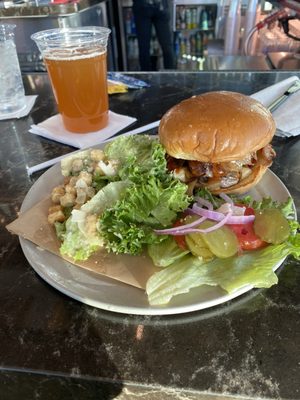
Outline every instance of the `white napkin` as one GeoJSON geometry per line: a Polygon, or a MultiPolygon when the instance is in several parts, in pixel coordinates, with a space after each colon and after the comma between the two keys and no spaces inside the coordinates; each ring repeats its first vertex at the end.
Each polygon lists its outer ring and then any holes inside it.
{"type": "MultiPolygon", "coordinates": [[[[289,96],[285,102],[281,105],[273,112],[273,116],[277,126],[278,130],[276,133],[277,136],[285,137],[296,136],[300,134],[300,90],[289,96]]],[[[264,89],[256,93],[251,96],[262,103],[267,107],[276,99],[282,95],[295,81],[299,80],[298,76],[293,76],[286,79],[264,89]]]]}
{"type": "Polygon", "coordinates": [[[124,128],[136,121],[136,118],[131,117],[119,114],[109,111],[109,121],[106,127],[98,131],[84,134],[72,133],[66,130],[63,125],[62,118],[60,114],[51,117],[37,125],[32,125],[29,131],[30,132],[61,143],[67,144],[80,149],[92,146],[105,140],[111,137],[124,128]]]}
{"type": "Polygon", "coordinates": [[[34,104],[37,97],[37,95],[31,95],[29,96],[25,96],[25,108],[24,106],[21,110],[14,112],[16,113],[4,114],[0,115],[0,120],[3,120],[17,118],[21,118],[29,114],[34,104]]]}

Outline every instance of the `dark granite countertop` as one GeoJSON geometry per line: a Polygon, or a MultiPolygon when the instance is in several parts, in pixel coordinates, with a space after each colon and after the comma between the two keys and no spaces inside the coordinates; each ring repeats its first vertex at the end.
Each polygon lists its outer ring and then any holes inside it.
{"type": "MultiPolygon", "coordinates": [[[[206,310],[174,316],[136,316],[113,313],[85,305],[64,295],[43,281],[33,270],[23,254],[17,236],[10,235],[5,228],[6,224],[15,219],[26,193],[43,171],[28,177],[27,167],[67,153],[75,149],[28,133],[29,126],[57,113],[47,76],[35,74],[24,77],[26,93],[39,95],[34,107],[28,117],[0,122],[0,191],[1,244],[0,257],[0,400],[25,399],[135,399],[227,399],[231,398],[272,399],[300,399],[300,322],[299,313],[300,291],[300,263],[289,258],[279,270],[279,283],[267,290],[254,290],[225,304],[206,310]]],[[[110,110],[137,117],[136,127],[159,119],[166,110],[182,99],[205,91],[221,89],[238,91],[249,94],[295,74],[294,72],[226,72],[134,74],[152,84],[150,88],[110,96],[110,110]]],[[[271,168],[283,181],[294,198],[299,213],[300,207],[300,142],[298,138],[290,139],[275,138],[273,143],[278,155],[271,168]]]]}

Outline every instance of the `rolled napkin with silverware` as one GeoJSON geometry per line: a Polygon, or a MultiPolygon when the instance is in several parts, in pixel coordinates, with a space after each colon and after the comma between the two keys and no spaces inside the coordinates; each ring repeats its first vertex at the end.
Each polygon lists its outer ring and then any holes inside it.
{"type": "Polygon", "coordinates": [[[296,76],[292,76],[288,78],[264,89],[256,93],[251,96],[262,103],[269,108],[272,113],[277,126],[276,136],[285,137],[293,137],[300,134],[300,79],[296,76]]]}

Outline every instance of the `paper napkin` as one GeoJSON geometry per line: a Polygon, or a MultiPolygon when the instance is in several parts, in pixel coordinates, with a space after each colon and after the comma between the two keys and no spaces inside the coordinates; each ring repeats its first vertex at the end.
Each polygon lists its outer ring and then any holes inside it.
{"type": "Polygon", "coordinates": [[[109,121],[106,127],[98,131],[84,134],[72,133],[66,130],[63,125],[62,118],[60,114],[51,117],[41,123],[31,126],[30,132],[58,142],[78,148],[84,148],[89,147],[108,139],[117,133],[121,130],[135,122],[136,118],[131,117],[119,114],[109,111],[109,121]]]}
{"type": "MultiPolygon", "coordinates": [[[[289,96],[285,102],[281,105],[273,112],[273,116],[276,123],[278,129],[276,133],[277,136],[286,137],[296,136],[300,134],[300,90],[289,96]]],[[[286,79],[264,89],[252,95],[252,97],[264,104],[267,107],[276,99],[282,95],[295,81],[299,80],[298,76],[293,76],[286,79]]]]}
{"type": "Polygon", "coordinates": [[[25,107],[20,110],[13,113],[8,114],[0,115],[0,120],[4,120],[17,118],[21,118],[29,114],[34,104],[37,97],[37,95],[32,95],[30,96],[25,96],[25,107]]]}

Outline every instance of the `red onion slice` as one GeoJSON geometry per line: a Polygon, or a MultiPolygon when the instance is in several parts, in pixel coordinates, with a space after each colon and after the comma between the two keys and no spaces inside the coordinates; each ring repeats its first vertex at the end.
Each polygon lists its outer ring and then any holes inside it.
{"type": "Polygon", "coordinates": [[[198,204],[203,206],[210,210],[213,210],[213,204],[207,200],[201,197],[195,197],[195,199],[198,204]]]}
{"type": "Polygon", "coordinates": [[[180,229],[180,231],[177,227],[163,230],[156,230],[154,231],[158,234],[168,234],[174,236],[183,235],[191,233],[207,233],[211,232],[220,228],[227,223],[228,219],[232,216],[231,212],[225,215],[223,214],[223,219],[216,224],[208,228],[202,229],[196,229],[192,227],[200,223],[200,219],[202,223],[206,218],[201,218],[197,220],[190,224],[181,226],[184,228],[180,229]]]}
{"type": "Polygon", "coordinates": [[[232,199],[227,195],[224,193],[220,193],[219,196],[220,197],[227,203],[228,203],[233,206],[233,204],[234,204],[232,199]]]}
{"type": "Polygon", "coordinates": [[[225,225],[228,221],[232,214],[230,211],[229,213],[225,215],[223,213],[223,219],[216,224],[208,228],[202,229],[188,229],[184,232],[185,234],[192,233],[208,233],[218,229],[225,225]]]}
{"type": "Polygon", "coordinates": [[[160,234],[182,235],[185,234],[186,229],[190,229],[198,225],[208,218],[204,217],[202,217],[188,224],[183,225],[172,228],[170,228],[159,230],[154,230],[155,233],[160,234]]]}
{"type": "MultiPolygon", "coordinates": [[[[196,215],[197,214],[212,220],[216,221],[220,221],[224,218],[224,214],[216,211],[211,210],[207,210],[203,208],[199,207],[198,207],[195,203],[192,208],[196,215]]],[[[239,216],[235,216],[231,214],[226,223],[229,224],[243,224],[251,222],[255,219],[255,215],[239,216]]]]}
{"type": "Polygon", "coordinates": [[[198,202],[193,204],[192,208],[188,208],[185,212],[188,214],[200,215],[201,217],[191,223],[176,227],[158,230],[154,230],[155,233],[161,235],[171,235],[175,236],[188,234],[191,233],[206,233],[211,232],[221,227],[226,224],[245,224],[251,222],[255,219],[255,215],[233,215],[234,211],[234,204],[230,197],[225,194],[220,194],[220,197],[225,201],[225,205],[227,205],[229,210],[226,214],[218,211],[214,211],[212,203],[200,197],[194,198],[198,202]],[[207,219],[219,222],[218,223],[209,228],[203,229],[193,228],[201,223],[207,219]],[[207,208],[199,207],[201,205],[207,208]]]}

